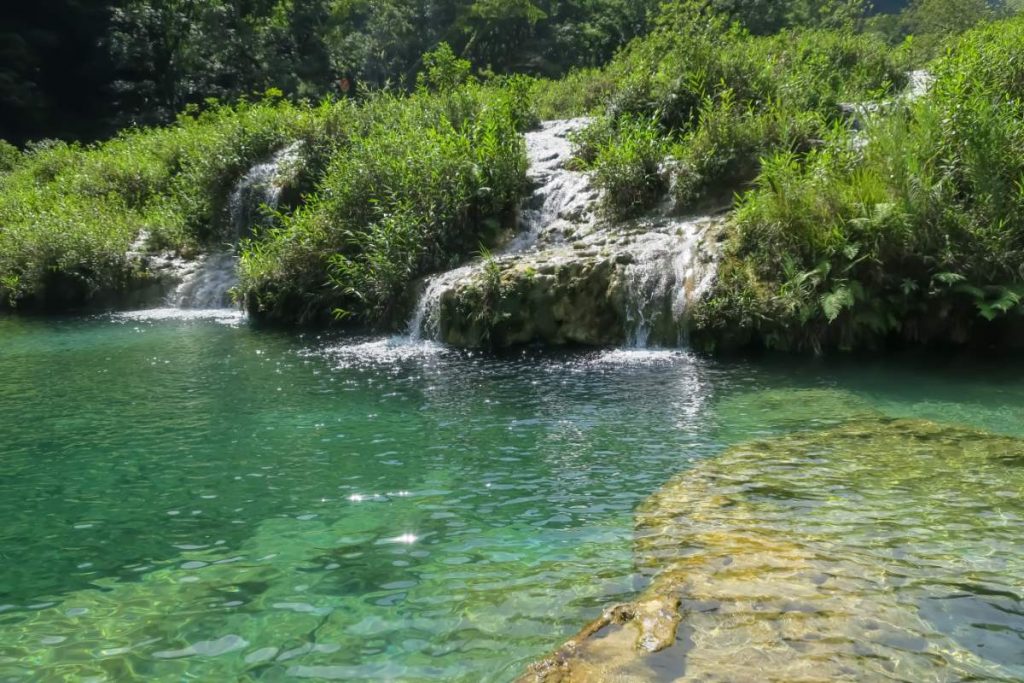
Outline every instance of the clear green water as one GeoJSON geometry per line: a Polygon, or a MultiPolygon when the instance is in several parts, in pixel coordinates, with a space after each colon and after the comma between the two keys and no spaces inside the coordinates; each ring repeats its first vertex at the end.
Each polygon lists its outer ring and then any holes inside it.
{"type": "MultiPolygon", "coordinates": [[[[0,680],[511,680],[531,660],[551,650],[609,603],[627,600],[646,584],[633,559],[634,509],[673,476],[739,442],[791,431],[828,428],[864,410],[966,425],[1013,436],[1024,436],[1024,367],[961,365],[924,360],[909,362],[715,362],[682,354],[609,352],[491,357],[373,340],[361,342],[270,333],[217,321],[98,318],[41,321],[0,320],[0,680]],[[857,400],[792,400],[791,388],[841,388],[857,400]]],[[[1022,678],[1024,576],[1010,573],[998,597],[1000,638],[992,638],[993,660],[1022,678]]],[[[985,619],[983,585],[963,610],[942,610],[943,630],[985,619]]],[[[947,532],[972,535],[972,550],[986,527],[983,517],[947,532]]]]}

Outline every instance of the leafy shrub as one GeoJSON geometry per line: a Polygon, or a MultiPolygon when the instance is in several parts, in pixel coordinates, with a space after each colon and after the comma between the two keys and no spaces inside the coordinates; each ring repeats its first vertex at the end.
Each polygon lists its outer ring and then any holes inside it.
{"type": "Polygon", "coordinates": [[[696,326],[710,343],[755,342],[778,348],[851,348],[878,345],[893,337],[914,342],[957,343],[998,332],[998,324],[1020,314],[1024,285],[1024,78],[1024,18],[986,27],[967,34],[935,68],[937,80],[929,96],[869,121],[865,139],[856,145],[848,131],[834,130],[824,145],[805,154],[780,152],[766,160],[754,190],[742,199],[734,217],[735,233],[728,247],[716,293],[700,307],[696,326]]]}
{"type": "Polygon", "coordinates": [[[614,138],[597,147],[596,156],[592,165],[597,186],[603,190],[603,195],[607,208],[615,215],[622,217],[634,215],[652,206],[664,193],[667,183],[662,166],[665,155],[664,144],[657,125],[653,120],[636,118],[621,118],[617,124],[614,138]]]}
{"type": "Polygon", "coordinates": [[[534,81],[532,92],[541,119],[558,119],[575,117],[597,113],[603,109],[616,88],[616,84],[607,69],[590,68],[574,70],[562,78],[556,80],[540,79],[534,81]]]}
{"type": "MultiPolygon", "coordinates": [[[[622,161],[638,154],[634,120],[655,121],[662,149],[670,151],[669,168],[677,205],[683,210],[709,197],[726,195],[742,188],[757,175],[761,157],[777,150],[807,151],[833,125],[845,120],[844,104],[892,95],[906,82],[902,61],[879,38],[835,30],[791,30],[769,37],[752,36],[705,7],[699,12],[687,9],[650,36],[632,43],[601,73],[612,86],[607,113],[577,139],[577,158],[582,166],[595,169],[604,188],[654,188],[656,184],[638,184],[637,165],[622,161]]],[[[648,195],[638,202],[636,193],[617,191],[608,194],[614,213],[629,214],[657,199],[648,195]]]]}
{"type": "Polygon", "coordinates": [[[307,203],[275,229],[248,243],[243,254],[242,287],[249,310],[264,319],[289,322],[325,322],[332,314],[370,325],[390,317],[408,285],[416,277],[452,266],[475,251],[481,243],[493,242],[525,184],[525,151],[518,130],[523,115],[521,98],[515,89],[472,85],[436,95],[422,93],[405,99],[381,94],[363,106],[351,136],[330,164],[307,203]]]}
{"type": "Polygon", "coordinates": [[[9,172],[15,168],[22,160],[22,155],[18,148],[4,140],[0,138],[0,174],[9,172]]]}

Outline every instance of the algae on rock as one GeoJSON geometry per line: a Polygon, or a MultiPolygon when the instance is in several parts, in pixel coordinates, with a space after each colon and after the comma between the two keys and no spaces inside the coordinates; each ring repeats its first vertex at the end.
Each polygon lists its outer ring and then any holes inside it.
{"type": "Polygon", "coordinates": [[[614,608],[547,660],[535,664],[523,680],[551,681],[914,680],[1014,679],[1024,675],[1024,659],[1017,634],[1023,625],[1018,587],[1024,583],[1024,560],[1014,551],[1024,519],[1024,441],[930,422],[876,418],[853,421],[843,426],[743,444],[675,478],[638,510],[636,547],[638,570],[652,582],[635,604],[614,608]]]}

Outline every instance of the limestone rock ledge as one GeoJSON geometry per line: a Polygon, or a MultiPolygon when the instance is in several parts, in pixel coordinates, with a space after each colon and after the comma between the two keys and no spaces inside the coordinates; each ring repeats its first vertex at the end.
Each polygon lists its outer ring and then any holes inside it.
{"type": "Polygon", "coordinates": [[[433,296],[432,333],[438,340],[458,347],[506,347],[536,343],[551,345],[676,345],[685,334],[687,306],[705,291],[713,277],[716,250],[705,244],[717,238],[719,221],[710,217],[694,221],[665,220],[596,230],[580,238],[532,250],[490,258],[442,277],[428,287],[427,297],[433,296]]]}
{"type": "MultiPolygon", "coordinates": [[[[553,654],[531,666],[519,683],[560,683],[724,681],[807,682],[881,680],[1007,680],[1014,678],[998,645],[990,623],[977,614],[1001,614],[999,588],[1019,580],[1022,570],[1015,548],[1019,533],[1017,524],[998,525],[966,511],[988,510],[1004,519],[1020,519],[1018,496],[1024,477],[1024,440],[919,420],[870,417],[857,408],[849,423],[739,444],[675,477],[637,509],[635,548],[638,572],[651,582],[636,602],[611,608],[553,654]],[[957,586],[955,595],[970,601],[975,611],[951,616],[936,606],[953,597],[947,586],[957,586]],[[976,588],[964,589],[965,565],[976,588]]],[[[838,395],[831,405],[847,402],[838,395]]]]}

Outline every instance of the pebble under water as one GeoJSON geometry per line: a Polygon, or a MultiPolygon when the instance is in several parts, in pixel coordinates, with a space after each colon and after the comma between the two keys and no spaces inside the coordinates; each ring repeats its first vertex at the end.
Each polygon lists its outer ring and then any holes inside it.
{"type": "MultiPolygon", "coordinates": [[[[849,421],[907,419],[964,427],[942,433],[943,463],[960,440],[968,451],[978,431],[1024,438],[1024,367],[933,359],[825,362],[799,360],[717,361],[673,351],[520,352],[495,357],[402,340],[314,337],[252,330],[235,315],[177,317],[169,314],[38,320],[0,318],[0,453],[0,681],[361,680],[511,681],[611,604],[632,600],[658,579],[635,536],[636,516],[650,496],[692,469],[706,486],[723,477],[765,482],[744,500],[739,521],[719,505],[714,524],[765,535],[760,543],[800,543],[791,533],[814,535],[814,571],[901,567],[892,591],[922,630],[899,651],[914,666],[876,666],[878,653],[865,648],[863,670],[854,650],[836,676],[898,678],[903,670],[940,681],[961,675],[926,646],[930,634],[941,634],[969,651],[971,676],[1007,680],[1024,679],[1024,580],[1021,479],[992,471],[963,485],[947,473],[926,489],[908,489],[894,478],[860,476],[834,512],[808,521],[806,506],[785,501],[838,496],[847,467],[810,436],[787,450],[787,435],[841,433],[849,421]],[[830,539],[855,517],[859,502],[880,510],[878,525],[899,525],[894,560],[858,525],[858,544],[843,546],[830,539]],[[788,458],[784,472],[772,465],[795,451],[810,459],[806,469],[788,458]],[[743,444],[766,441],[762,467],[743,444]],[[957,514],[927,515],[938,499],[957,514]],[[770,513],[770,528],[749,522],[770,513]]],[[[702,648],[700,666],[714,672],[714,656],[735,657],[735,648],[702,648]]],[[[892,449],[898,431],[867,444],[892,449]]],[[[885,623],[881,614],[858,614],[856,623],[885,623]]],[[[807,655],[828,658],[828,648],[816,644],[807,655]]],[[[997,464],[1009,472],[1021,462],[1006,457],[997,464]]],[[[663,675],[685,679],[685,667],[663,675]]]]}

